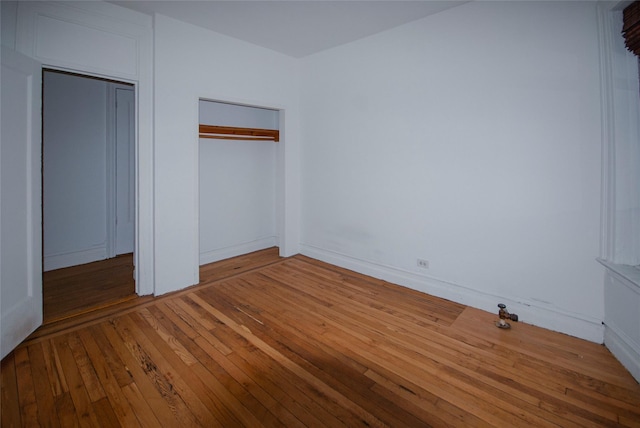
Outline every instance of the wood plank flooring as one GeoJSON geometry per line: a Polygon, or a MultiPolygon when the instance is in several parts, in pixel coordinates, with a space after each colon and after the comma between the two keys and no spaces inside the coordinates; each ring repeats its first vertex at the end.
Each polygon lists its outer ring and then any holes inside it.
{"type": "Polygon", "coordinates": [[[135,297],[135,284],[133,274],[133,254],[126,254],[109,259],[81,265],[49,271],[43,273],[43,311],[45,324],[78,315],[78,314],[109,306],[135,297]]]}
{"type": "Polygon", "coordinates": [[[76,324],[32,336],[2,361],[1,426],[63,426],[242,427],[277,426],[339,427],[370,426],[413,427],[431,426],[528,427],[640,426],[640,386],[605,347],[517,322],[510,331],[494,327],[495,315],[420,293],[301,256],[265,261],[249,269],[251,257],[267,257],[261,252],[245,257],[244,269],[235,269],[233,260],[202,267],[200,285],[76,324]]]}

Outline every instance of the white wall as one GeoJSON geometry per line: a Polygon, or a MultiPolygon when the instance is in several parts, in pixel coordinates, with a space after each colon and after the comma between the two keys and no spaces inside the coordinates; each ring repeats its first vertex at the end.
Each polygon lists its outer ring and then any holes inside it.
{"type": "MultiPolygon", "coordinates": [[[[278,243],[282,255],[290,255],[298,252],[298,147],[299,141],[298,82],[297,63],[293,59],[256,46],[162,16],[155,15],[155,157],[155,233],[156,295],[179,289],[199,282],[199,206],[199,176],[198,103],[200,98],[279,109],[281,125],[281,141],[277,144],[276,200],[278,243]]],[[[242,188],[231,180],[226,181],[230,195],[242,188]]],[[[240,223],[234,222],[225,226],[232,229],[241,227],[240,223]]]]}
{"type": "MultiPolygon", "coordinates": [[[[199,217],[200,265],[277,245],[276,208],[277,142],[224,140],[201,138],[199,149],[199,217]]],[[[199,123],[211,125],[274,129],[279,129],[278,111],[223,103],[199,100],[199,123]]]]}
{"type": "Polygon", "coordinates": [[[269,109],[249,106],[219,102],[208,100],[199,100],[199,118],[200,124],[237,127],[245,127],[267,129],[279,129],[279,114],[278,110],[269,109]]]}
{"type": "Polygon", "coordinates": [[[0,36],[1,44],[11,49],[15,50],[16,23],[17,13],[17,1],[13,1],[3,0],[0,4],[0,36]]]}
{"type": "Polygon", "coordinates": [[[49,72],[44,74],[43,87],[43,226],[44,269],[49,270],[100,260],[107,258],[107,100],[108,82],[57,73],[49,72]]]}
{"type": "Polygon", "coordinates": [[[599,65],[595,2],[474,2],[302,60],[302,122],[302,253],[493,312],[502,300],[525,321],[602,343],[603,296],[602,269],[595,261],[599,251],[600,123],[599,65]],[[417,268],[416,257],[429,260],[429,270],[417,268]]]}

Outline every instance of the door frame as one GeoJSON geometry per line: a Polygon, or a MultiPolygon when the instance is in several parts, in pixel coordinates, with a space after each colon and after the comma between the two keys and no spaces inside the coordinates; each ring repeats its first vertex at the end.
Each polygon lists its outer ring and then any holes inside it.
{"type": "Polygon", "coordinates": [[[137,14],[119,6],[104,2],[17,2],[15,50],[41,62],[43,67],[125,82],[135,85],[136,128],[135,133],[135,188],[136,198],[135,241],[134,256],[136,291],[137,295],[150,295],[155,293],[154,180],[153,149],[153,19],[143,14],[137,14]]]}
{"type": "MultiPolygon", "coordinates": [[[[139,249],[141,244],[140,233],[140,217],[139,212],[140,202],[137,197],[140,187],[140,175],[139,170],[141,159],[139,152],[139,128],[139,111],[140,99],[138,91],[139,82],[115,76],[106,76],[88,71],[76,69],[71,69],[50,64],[41,63],[41,73],[47,71],[64,73],[84,78],[92,78],[112,83],[113,87],[109,89],[109,93],[113,88],[113,99],[115,103],[115,88],[119,85],[126,86],[133,89],[134,93],[135,111],[134,120],[135,124],[134,141],[134,194],[136,195],[134,212],[135,216],[134,247],[133,253],[135,292],[138,295],[154,294],[153,283],[142,283],[141,272],[139,268],[139,249]]],[[[107,253],[111,258],[110,254],[115,251],[115,239],[110,239],[115,232],[115,224],[111,225],[108,217],[107,222],[107,253]],[[113,227],[113,234],[108,230],[113,227]]],[[[112,166],[108,160],[107,171],[107,179],[111,180],[115,175],[115,161],[112,166]]],[[[115,195],[107,194],[107,211],[115,208],[115,195]]],[[[108,123],[108,132],[107,139],[113,141],[108,141],[107,146],[115,144],[115,136],[113,131],[108,123]]],[[[113,111],[107,114],[107,120],[115,122],[115,106],[113,111]]],[[[43,234],[43,224],[39,231],[43,234]]],[[[152,271],[149,276],[153,277],[152,271]]],[[[42,198],[42,188],[40,192],[42,198]]]]}

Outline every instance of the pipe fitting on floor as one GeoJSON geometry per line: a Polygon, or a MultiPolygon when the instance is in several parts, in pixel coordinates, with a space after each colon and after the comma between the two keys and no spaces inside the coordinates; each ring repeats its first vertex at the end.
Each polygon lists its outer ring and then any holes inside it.
{"type": "Polygon", "coordinates": [[[504,329],[508,329],[512,326],[506,321],[509,320],[513,321],[518,323],[518,315],[509,313],[506,308],[506,305],[502,303],[498,303],[499,310],[498,315],[499,319],[496,323],[496,327],[504,329]]]}

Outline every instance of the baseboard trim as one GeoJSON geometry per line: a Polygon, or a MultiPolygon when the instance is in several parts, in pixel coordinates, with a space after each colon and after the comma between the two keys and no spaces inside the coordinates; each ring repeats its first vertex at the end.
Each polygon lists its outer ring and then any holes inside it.
{"type": "Polygon", "coordinates": [[[199,261],[201,266],[202,265],[253,252],[277,246],[278,241],[276,236],[262,238],[249,242],[242,243],[235,245],[205,252],[200,253],[199,261]]]}
{"type": "Polygon", "coordinates": [[[90,249],[66,253],[44,256],[44,271],[48,271],[73,266],[84,264],[107,259],[108,257],[106,247],[99,247],[90,249]]]}
{"type": "Polygon", "coordinates": [[[640,383],[640,348],[622,331],[614,325],[605,324],[604,339],[605,345],[611,352],[631,374],[640,383]]]}
{"type": "Polygon", "coordinates": [[[561,310],[553,306],[543,306],[539,303],[516,298],[512,296],[500,296],[480,291],[447,281],[364,260],[305,244],[301,244],[301,253],[306,256],[377,278],[432,295],[497,314],[497,304],[501,302],[506,304],[510,312],[519,314],[520,321],[601,344],[604,340],[604,328],[601,320],[561,310]]]}

